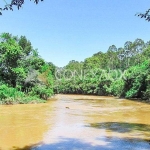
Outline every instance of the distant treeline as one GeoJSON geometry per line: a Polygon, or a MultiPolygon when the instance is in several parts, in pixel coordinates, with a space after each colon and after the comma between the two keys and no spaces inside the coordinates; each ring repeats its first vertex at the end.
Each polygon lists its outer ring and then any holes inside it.
{"type": "Polygon", "coordinates": [[[99,52],[95,54],[90,58],[86,58],[83,62],[79,62],[74,60],[70,61],[65,67],[61,68],[57,68],[55,75],[54,89],[55,93],[76,94],[83,94],[106,95],[112,95],[122,97],[130,98],[134,98],[149,99],[150,97],[150,41],[146,43],[140,39],[136,39],[134,42],[128,41],[124,44],[124,47],[117,48],[115,45],[110,46],[107,52],[99,52]]]}

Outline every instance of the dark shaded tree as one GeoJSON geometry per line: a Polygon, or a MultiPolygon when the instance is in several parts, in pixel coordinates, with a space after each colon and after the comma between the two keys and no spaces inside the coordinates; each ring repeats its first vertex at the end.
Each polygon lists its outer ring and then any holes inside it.
{"type": "MultiPolygon", "coordinates": [[[[5,0],[6,4],[4,7],[5,8],[0,8],[0,15],[2,15],[2,11],[7,10],[12,10],[13,12],[13,8],[14,6],[18,8],[19,10],[21,8],[25,1],[23,0],[11,0],[11,2],[9,5],[5,0]]],[[[45,0],[34,0],[34,3],[38,4],[40,2],[38,1],[43,1],[45,0]]],[[[30,0],[30,1],[31,1],[32,0],[30,0]]]]}
{"type": "Polygon", "coordinates": [[[144,13],[137,13],[136,15],[141,18],[143,18],[148,21],[150,21],[150,9],[149,9],[144,13]]]}

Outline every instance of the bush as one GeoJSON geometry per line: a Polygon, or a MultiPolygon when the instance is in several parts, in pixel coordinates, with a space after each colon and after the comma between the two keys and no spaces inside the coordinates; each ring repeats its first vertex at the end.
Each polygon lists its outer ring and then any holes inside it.
{"type": "Polygon", "coordinates": [[[32,95],[36,95],[40,98],[46,100],[51,96],[53,95],[53,89],[51,88],[46,87],[48,86],[42,85],[37,85],[39,86],[34,86],[36,87],[32,88],[32,91],[28,94],[32,95]]]}
{"type": "Polygon", "coordinates": [[[3,104],[25,104],[34,102],[35,103],[46,102],[42,100],[39,97],[35,96],[28,96],[23,93],[24,92],[19,91],[15,88],[9,87],[5,84],[4,84],[0,86],[0,103],[3,104]]]}
{"type": "Polygon", "coordinates": [[[108,88],[107,89],[108,92],[112,95],[120,97],[122,95],[124,87],[124,81],[121,79],[119,79],[111,83],[110,87],[108,88]]]}
{"type": "Polygon", "coordinates": [[[124,88],[124,93],[123,95],[127,98],[144,98],[146,93],[147,90],[147,94],[148,93],[148,89],[147,78],[150,72],[149,69],[150,64],[149,60],[141,64],[133,67],[130,67],[126,72],[124,80],[125,83],[124,88]]]}

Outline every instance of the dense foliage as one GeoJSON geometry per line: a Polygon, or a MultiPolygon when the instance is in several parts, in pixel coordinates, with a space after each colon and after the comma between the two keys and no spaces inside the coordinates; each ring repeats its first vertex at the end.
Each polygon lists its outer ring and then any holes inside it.
{"type": "Polygon", "coordinates": [[[53,63],[49,62],[45,62],[39,55],[37,50],[33,48],[31,42],[24,36],[19,37],[10,35],[9,33],[4,33],[0,35],[0,103],[3,104],[30,103],[45,102],[49,97],[55,93],[76,94],[82,94],[103,95],[112,95],[120,97],[132,98],[145,99],[150,99],[150,42],[145,43],[142,39],[137,39],[133,42],[129,41],[125,42],[124,47],[118,48],[114,45],[110,46],[107,52],[99,52],[81,62],[73,60],[68,63],[65,67],[61,68],[56,67],[53,63]]]}
{"type": "Polygon", "coordinates": [[[45,100],[50,96],[53,94],[53,77],[52,72],[52,68],[51,70],[52,64],[48,63],[46,63],[38,54],[37,50],[33,49],[31,42],[27,40],[25,36],[18,37],[16,36],[12,36],[12,35],[8,33],[4,33],[0,35],[0,102],[3,103],[27,103],[32,101],[39,102],[43,99],[45,100]]]}
{"type": "Polygon", "coordinates": [[[136,98],[149,99],[150,97],[150,57],[150,42],[144,43],[144,41],[140,39],[136,39],[133,43],[129,41],[125,42],[124,47],[118,48],[114,45],[110,46],[106,53],[101,52],[95,53],[92,57],[84,59],[84,62],[70,61],[64,68],[60,68],[56,70],[55,76],[55,80],[54,89],[56,93],[83,94],[106,95],[112,95],[121,97],[132,98],[136,98]]]}

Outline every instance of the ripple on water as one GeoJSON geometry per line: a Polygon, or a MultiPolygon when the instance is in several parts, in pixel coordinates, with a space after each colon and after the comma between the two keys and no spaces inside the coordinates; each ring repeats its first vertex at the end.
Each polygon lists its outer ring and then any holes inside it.
{"type": "Polygon", "coordinates": [[[13,149],[23,150],[27,149],[40,150],[67,150],[101,150],[111,150],[122,149],[149,150],[150,148],[149,142],[150,138],[150,105],[148,104],[122,99],[124,100],[119,100],[115,98],[111,97],[88,96],[72,95],[58,95],[52,101],[50,100],[45,104],[40,104],[36,105],[32,104],[28,105],[18,105],[6,107],[7,106],[0,106],[0,111],[2,112],[0,116],[0,149],[4,150],[13,149]],[[69,109],[65,108],[68,107],[69,109]]]}

